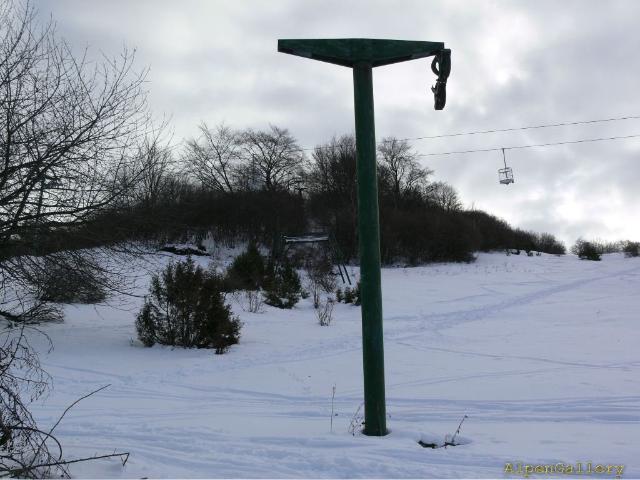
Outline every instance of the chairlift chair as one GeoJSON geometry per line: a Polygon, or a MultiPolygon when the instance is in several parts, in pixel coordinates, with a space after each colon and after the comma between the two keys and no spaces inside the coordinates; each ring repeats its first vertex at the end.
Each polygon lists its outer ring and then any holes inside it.
{"type": "Polygon", "coordinates": [[[514,182],[513,173],[511,168],[507,166],[506,161],[505,150],[506,149],[502,148],[503,159],[504,163],[504,168],[498,169],[499,179],[499,183],[502,184],[507,185],[514,182]]]}
{"type": "Polygon", "coordinates": [[[284,244],[283,254],[289,245],[294,244],[322,243],[326,242],[329,246],[331,252],[337,265],[339,273],[343,283],[344,284],[352,285],[352,283],[343,258],[336,241],[332,234],[324,232],[313,232],[302,235],[294,236],[283,235],[281,240],[284,244]]]}

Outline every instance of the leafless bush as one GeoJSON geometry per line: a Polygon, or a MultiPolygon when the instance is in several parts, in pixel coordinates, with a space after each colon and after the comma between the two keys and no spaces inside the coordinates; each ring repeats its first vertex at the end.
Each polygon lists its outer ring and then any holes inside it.
{"type": "Polygon", "coordinates": [[[106,299],[109,280],[104,271],[93,261],[85,256],[73,255],[60,253],[44,258],[40,277],[36,280],[40,299],[47,302],[66,303],[83,303],[90,304],[102,302],[106,299]]]}
{"type": "Polygon", "coordinates": [[[311,296],[314,308],[318,310],[320,303],[321,291],[319,283],[313,278],[309,277],[306,283],[306,289],[311,296]]]}
{"type": "Polygon", "coordinates": [[[599,250],[593,242],[586,241],[582,239],[578,239],[571,249],[571,252],[579,257],[579,258],[584,260],[599,261],[601,260],[601,254],[599,250]]]}
{"type": "Polygon", "coordinates": [[[132,257],[140,253],[139,248],[123,246],[120,250],[108,248],[84,250],[58,251],[41,256],[25,255],[14,256],[0,261],[0,300],[0,314],[14,322],[38,323],[48,321],[62,321],[62,312],[55,303],[95,303],[103,301],[109,293],[124,291],[128,273],[132,272],[133,266],[132,257]]]}
{"type": "Polygon", "coordinates": [[[41,261],[28,257],[15,257],[0,263],[0,319],[3,317],[12,324],[23,323],[30,324],[52,321],[62,321],[63,317],[61,309],[57,305],[51,304],[39,298],[37,294],[39,287],[34,283],[36,276],[40,270],[41,261]]]}
{"type": "Polygon", "coordinates": [[[361,430],[364,423],[364,415],[362,410],[364,406],[364,403],[361,403],[358,407],[351,420],[348,428],[348,432],[353,436],[361,434],[361,430]]]}
{"type": "Polygon", "coordinates": [[[332,320],[332,316],[334,304],[334,300],[331,298],[327,298],[323,304],[322,302],[316,310],[316,314],[318,321],[321,326],[329,326],[332,320]]]}
{"type": "Polygon", "coordinates": [[[318,266],[314,269],[312,269],[310,273],[314,280],[325,293],[330,293],[334,291],[336,287],[337,282],[336,277],[333,272],[333,266],[328,259],[323,259],[322,264],[318,266]]]}
{"type": "Polygon", "coordinates": [[[63,315],[62,311],[58,306],[42,301],[37,300],[28,305],[21,303],[20,306],[15,313],[0,311],[0,316],[3,316],[13,324],[22,324],[31,325],[49,322],[53,322],[55,323],[63,321],[63,315]]]}
{"type": "Polygon", "coordinates": [[[624,242],[623,243],[623,249],[622,249],[624,253],[627,258],[640,256],[640,242],[626,241],[624,242]]]}
{"type": "Polygon", "coordinates": [[[623,251],[624,242],[618,241],[607,241],[599,239],[594,240],[590,242],[595,248],[599,254],[605,254],[618,253],[623,251]]]}
{"type": "Polygon", "coordinates": [[[0,335],[0,477],[16,469],[22,469],[20,476],[31,478],[62,476],[69,477],[64,467],[51,466],[36,468],[37,465],[54,463],[62,460],[62,447],[54,437],[38,428],[34,419],[28,408],[29,404],[41,398],[48,392],[51,380],[48,374],[42,369],[37,355],[29,343],[26,333],[34,332],[40,335],[51,345],[49,338],[40,331],[22,324],[19,329],[5,328],[0,335]]]}
{"type": "Polygon", "coordinates": [[[336,279],[333,273],[333,266],[328,255],[313,251],[307,255],[305,263],[307,278],[306,287],[312,297],[314,308],[318,309],[320,306],[322,293],[332,293],[336,287],[336,279]]]}
{"type": "Polygon", "coordinates": [[[233,297],[245,312],[256,313],[264,313],[264,301],[263,296],[260,290],[247,290],[245,291],[239,291],[233,292],[233,297]]]}
{"type": "MultiPolygon", "coordinates": [[[[64,459],[62,444],[54,435],[54,431],[69,410],[82,400],[108,387],[108,384],[79,398],[66,408],[50,429],[44,430],[38,426],[29,409],[30,405],[36,401],[45,398],[51,387],[51,378],[42,367],[37,353],[30,342],[34,336],[38,336],[45,341],[49,351],[53,348],[49,337],[44,332],[23,323],[15,329],[10,320],[0,332],[0,478],[9,477],[16,478],[71,478],[67,468],[70,464],[103,458],[119,457],[124,465],[130,455],[126,452],[72,459],[64,459]]],[[[4,321],[0,315],[0,321],[4,321]]]]}

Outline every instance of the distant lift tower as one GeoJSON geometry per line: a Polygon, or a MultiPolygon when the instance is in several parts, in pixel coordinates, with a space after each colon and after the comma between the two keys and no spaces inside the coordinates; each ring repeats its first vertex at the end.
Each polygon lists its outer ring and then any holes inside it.
{"type": "Polygon", "coordinates": [[[430,68],[438,77],[435,86],[431,88],[434,96],[436,110],[443,110],[446,100],[446,82],[450,72],[450,50],[444,48],[444,43],[438,42],[368,39],[289,39],[278,41],[278,51],[284,53],[353,68],[357,162],[359,251],[360,251],[364,388],[365,421],[363,434],[374,436],[387,435],[386,419],[380,260],[380,245],[373,90],[372,83],[372,68],[426,57],[435,56],[430,68]]]}

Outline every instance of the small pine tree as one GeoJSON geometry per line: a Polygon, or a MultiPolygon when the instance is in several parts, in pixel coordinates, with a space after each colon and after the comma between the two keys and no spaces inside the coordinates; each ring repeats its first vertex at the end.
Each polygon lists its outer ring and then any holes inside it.
{"type": "Polygon", "coordinates": [[[158,341],[155,318],[157,318],[159,313],[157,310],[157,306],[150,302],[145,300],[145,302],[136,320],[136,331],[139,339],[145,347],[152,347],[158,341]]]}
{"type": "Polygon", "coordinates": [[[271,261],[268,269],[269,273],[265,281],[264,289],[265,303],[280,308],[291,309],[299,301],[302,291],[301,283],[299,275],[290,263],[275,265],[271,261]]]}
{"type": "Polygon", "coordinates": [[[265,273],[265,264],[263,256],[260,253],[255,243],[249,243],[247,250],[235,258],[231,266],[228,268],[225,282],[229,290],[258,290],[263,286],[265,273]]]}
{"type": "Polygon", "coordinates": [[[222,292],[222,279],[213,272],[207,272],[195,264],[189,256],[186,261],[168,265],[162,273],[152,278],[150,293],[136,319],[136,328],[139,338],[144,345],[150,347],[156,343],[183,347],[214,348],[217,354],[223,353],[232,345],[238,343],[241,325],[239,319],[231,314],[230,307],[224,303],[224,296],[222,292]]]}
{"type": "Polygon", "coordinates": [[[344,303],[347,304],[353,303],[354,299],[353,292],[353,290],[348,287],[345,287],[344,294],[344,303]]]}
{"type": "Polygon", "coordinates": [[[336,300],[338,303],[343,301],[343,293],[341,289],[339,288],[337,288],[336,291],[336,300]]]}

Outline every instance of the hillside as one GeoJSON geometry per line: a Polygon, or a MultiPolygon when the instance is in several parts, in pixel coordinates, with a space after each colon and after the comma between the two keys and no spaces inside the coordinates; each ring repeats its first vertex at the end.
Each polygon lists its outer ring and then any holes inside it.
{"type": "MultiPolygon", "coordinates": [[[[617,254],[605,255],[602,262],[580,261],[572,255],[532,257],[482,253],[473,264],[433,264],[425,267],[383,269],[387,403],[391,434],[381,439],[349,434],[348,427],[363,398],[359,308],[338,303],[331,326],[319,327],[309,299],[286,311],[266,307],[263,314],[249,314],[231,302],[244,324],[241,342],[224,355],[213,355],[211,351],[144,347],[135,339],[134,318],[143,299],[113,296],[105,306],[65,306],[66,322],[42,326],[56,348],[49,354],[42,353],[43,366],[54,377],[53,393],[32,408],[40,424],[46,428],[75,399],[105,384],[111,386],[74,407],[56,430],[69,458],[122,449],[132,454],[124,469],[116,459],[73,465],[72,474],[83,477],[502,477],[506,462],[545,464],[588,462],[627,466],[623,476],[640,476],[636,460],[640,391],[639,367],[640,259],[627,259],[617,254]],[[468,444],[446,449],[423,449],[416,443],[421,435],[440,437],[453,433],[466,413],[460,436],[468,444]],[[330,429],[332,385],[336,386],[333,434],[330,429]]],[[[138,294],[145,294],[148,276],[139,277],[138,294]]],[[[159,267],[173,256],[149,256],[159,267]]]]}

